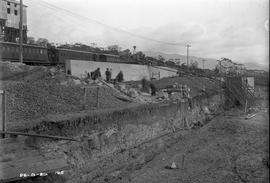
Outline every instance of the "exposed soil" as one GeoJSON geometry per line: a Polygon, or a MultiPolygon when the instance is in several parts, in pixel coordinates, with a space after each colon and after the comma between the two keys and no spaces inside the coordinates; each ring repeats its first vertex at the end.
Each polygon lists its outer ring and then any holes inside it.
{"type": "Polygon", "coordinates": [[[217,117],[201,129],[193,131],[176,144],[157,156],[150,162],[141,167],[134,170],[125,171],[121,171],[112,179],[106,179],[107,182],[118,182],[147,183],[171,182],[169,183],[190,182],[194,183],[197,182],[227,182],[269,182],[269,178],[268,174],[269,170],[269,140],[268,93],[267,88],[261,88],[261,98],[259,107],[255,117],[249,119],[245,119],[246,115],[242,111],[235,109],[230,110],[222,115],[217,117]],[[177,169],[168,169],[173,162],[177,165],[177,169]]]}
{"type": "MultiPolygon", "coordinates": [[[[249,111],[256,112],[256,116],[249,119],[244,119],[247,115],[242,110],[236,109],[232,109],[217,117],[201,128],[192,130],[175,144],[169,147],[163,152],[157,155],[150,161],[142,166],[136,166],[127,170],[118,170],[105,177],[101,177],[92,182],[131,182],[136,183],[153,182],[168,182],[172,183],[185,182],[214,182],[268,182],[269,160],[269,135],[269,120],[268,89],[261,87],[260,90],[256,90],[261,98],[257,102],[257,108],[249,111]],[[176,168],[170,169],[172,163],[175,163],[176,168]]],[[[61,73],[54,72],[53,74],[45,68],[41,67],[29,67],[13,65],[6,68],[7,73],[13,72],[13,75],[2,75],[2,88],[4,88],[9,92],[10,98],[8,102],[9,122],[16,122],[32,120],[51,114],[61,114],[74,112],[84,110],[83,91],[80,85],[75,84],[73,79],[61,73]]],[[[204,87],[211,92],[217,90],[217,84],[205,78],[191,77],[181,78],[177,77],[164,79],[156,82],[157,88],[163,88],[176,82],[183,84],[187,84],[191,89],[193,95],[200,93],[204,87]]],[[[113,108],[126,105],[127,103],[114,96],[114,91],[107,87],[103,87],[100,91],[102,96],[99,101],[100,109],[109,108],[113,108]]],[[[87,106],[89,110],[96,109],[96,88],[89,89],[87,106]]],[[[47,182],[64,182],[61,177],[53,178],[49,181],[45,178],[47,182]]]]}

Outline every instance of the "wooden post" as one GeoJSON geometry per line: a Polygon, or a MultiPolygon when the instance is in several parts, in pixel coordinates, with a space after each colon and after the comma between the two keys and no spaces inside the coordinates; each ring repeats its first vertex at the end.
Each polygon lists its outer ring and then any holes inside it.
{"type": "Polygon", "coordinates": [[[184,164],[185,158],[185,154],[183,154],[182,157],[182,171],[184,168],[184,164]]]}
{"type": "MultiPolygon", "coordinates": [[[[1,101],[0,106],[1,104],[1,109],[0,113],[1,113],[0,125],[0,129],[1,131],[5,131],[6,129],[6,95],[5,91],[1,90],[0,89],[1,97],[1,101]]],[[[5,134],[1,134],[0,138],[5,138],[5,134]]]]}
{"type": "Polygon", "coordinates": [[[99,87],[97,87],[97,105],[96,103],[97,106],[97,110],[99,107],[99,87]]]}
{"type": "Polygon", "coordinates": [[[84,104],[83,109],[86,110],[87,101],[86,92],[86,87],[83,88],[84,93],[84,97],[83,101],[84,99],[83,104],[84,102],[83,106],[84,104]]]}
{"type": "Polygon", "coordinates": [[[248,101],[246,99],[245,106],[245,112],[244,110],[245,114],[247,111],[247,107],[248,101]]]}

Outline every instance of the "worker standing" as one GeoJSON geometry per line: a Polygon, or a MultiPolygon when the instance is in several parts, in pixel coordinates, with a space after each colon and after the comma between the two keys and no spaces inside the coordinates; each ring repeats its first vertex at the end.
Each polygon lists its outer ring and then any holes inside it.
{"type": "Polygon", "coordinates": [[[124,79],[123,72],[121,70],[116,77],[116,81],[118,82],[122,82],[124,79]]]}
{"type": "Polygon", "coordinates": [[[110,70],[107,68],[105,73],[106,77],[106,80],[107,82],[111,82],[111,75],[112,75],[110,70]]]}
{"type": "Polygon", "coordinates": [[[149,83],[151,84],[149,85],[151,90],[151,95],[154,96],[156,95],[156,88],[154,84],[153,83],[149,83]]]}
{"type": "Polygon", "coordinates": [[[92,74],[92,79],[95,80],[101,77],[100,68],[97,68],[92,74]]]}

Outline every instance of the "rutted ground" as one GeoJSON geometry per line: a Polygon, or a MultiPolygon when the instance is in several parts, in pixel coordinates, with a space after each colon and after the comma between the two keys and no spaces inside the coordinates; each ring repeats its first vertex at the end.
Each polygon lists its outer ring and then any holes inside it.
{"type": "Polygon", "coordinates": [[[246,115],[241,111],[234,109],[214,119],[207,125],[200,129],[192,132],[176,144],[169,148],[164,152],[155,157],[154,160],[146,164],[138,170],[133,170],[123,172],[110,182],[130,182],[134,183],[155,182],[168,182],[172,183],[185,182],[214,182],[212,183],[221,182],[268,182],[269,162],[269,145],[268,138],[269,128],[268,105],[267,101],[268,91],[267,91],[261,101],[260,107],[256,116],[250,119],[245,119],[246,115]],[[165,166],[170,166],[174,161],[179,169],[166,169],[165,166]],[[184,154],[184,166],[182,163],[184,154]]]}

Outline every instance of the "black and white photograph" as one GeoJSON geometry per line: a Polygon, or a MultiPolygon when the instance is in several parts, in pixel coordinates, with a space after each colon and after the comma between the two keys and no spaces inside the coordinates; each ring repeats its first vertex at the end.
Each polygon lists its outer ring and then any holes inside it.
{"type": "Polygon", "coordinates": [[[269,0],[0,0],[0,182],[7,183],[269,183],[269,0]]]}

